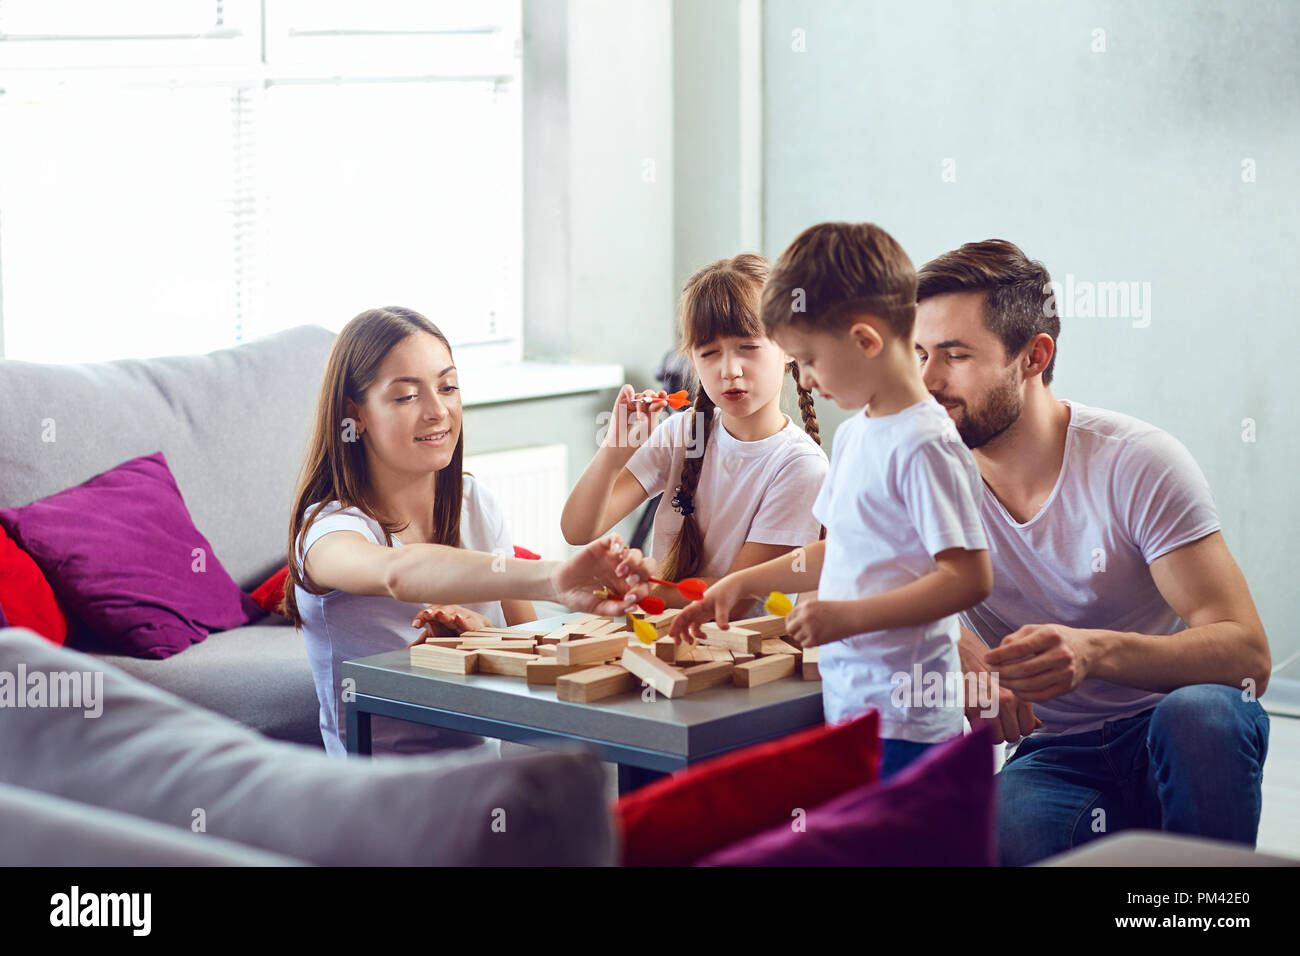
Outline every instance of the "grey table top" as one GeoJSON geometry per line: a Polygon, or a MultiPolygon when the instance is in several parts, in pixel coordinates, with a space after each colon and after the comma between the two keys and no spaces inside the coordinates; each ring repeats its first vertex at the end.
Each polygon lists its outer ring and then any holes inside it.
{"type": "MultiPolygon", "coordinates": [[[[354,679],[356,693],[560,733],[682,756],[690,760],[764,740],[822,722],[821,682],[787,678],[749,689],[725,684],[676,700],[657,695],[648,701],[639,693],[626,693],[589,704],[558,701],[554,685],[529,685],[521,678],[484,674],[456,675],[411,665],[407,650],[395,650],[343,663],[341,676],[354,679]]],[[[558,626],[569,615],[523,626],[528,627],[558,626]]]]}

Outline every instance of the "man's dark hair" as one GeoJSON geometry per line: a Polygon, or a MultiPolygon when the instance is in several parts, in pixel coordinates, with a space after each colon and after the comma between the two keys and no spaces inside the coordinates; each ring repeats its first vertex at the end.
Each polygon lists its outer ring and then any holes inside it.
{"type": "MultiPolygon", "coordinates": [[[[1040,262],[1031,260],[1014,244],[1003,239],[967,243],[924,264],[918,272],[918,303],[930,297],[947,293],[977,291],[986,292],[984,315],[986,327],[1001,339],[1008,358],[1020,352],[1034,336],[1045,332],[1058,342],[1060,329],[1058,310],[1052,296],[1050,273],[1040,262]]],[[[1056,356],[1055,352],[1041,375],[1044,386],[1051,383],[1056,356]]]]}

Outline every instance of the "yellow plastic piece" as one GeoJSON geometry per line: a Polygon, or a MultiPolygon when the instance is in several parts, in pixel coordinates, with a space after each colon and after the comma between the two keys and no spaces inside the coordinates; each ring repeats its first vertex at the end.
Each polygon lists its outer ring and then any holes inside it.
{"type": "Polygon", "coordinates": [[[658,639],[658,634],[656,628],[645,620],[639,619],[627,614],[627,619],[635,634],[640,641],[645,644],[654,644],[658,639]]]}
{"type": "Polygon", "coordinates": [[[764,606],[766,611],[770,614],[783,617],[789,613],[793,608],[792,604],[785,594],[773,590],[767,599],[764,606]]]}

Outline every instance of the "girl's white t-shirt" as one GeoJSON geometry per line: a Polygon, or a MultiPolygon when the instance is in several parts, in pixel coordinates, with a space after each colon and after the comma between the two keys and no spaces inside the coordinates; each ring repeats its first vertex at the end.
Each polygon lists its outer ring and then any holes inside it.
{"type": "MultiPolygon", "coordinates": [[[[697,574],[702,577],[724,577],[745,542],[799,547],[818,541],[821,526],[811,509],[830,464],[823,449],[786,415],[784,428],[767,438],[751,442],[738,441],[722,426],[720,409],[716,409],[694,498],[694,516],[702,533],[704,562],[697,574]]],[[[659,562],[669,553],[684,519],[671,505],[687,452],[696,454],[696,442],[687,450],[691,412],[667,417],[633,455],[626,466],[648,494],[665,493],[656,511],[650,553],[659,562]]],[[[754,606],[753,614],[762,614],[761,604],[754,606]]]]}
{"type": "MultiPolygon", "coordinates": [[[[319,596],[296,586],[295,593],[320,706],[320,727],[326,751],[333,755],[346,755],[344,728],[340,723],[342,684],[341,665],[344,661],[407,647],[423,633],[410,624],[425,604],[402,602],[390,597],[365,595],[333,590],[319,596]]],[[[468,474],[463,479],[461,530],[462,548],[511,556],[514,550],[501,510],[491,493],[468,474]]],[[[385,752],[415,752],[478,744],[483,739],[376,716],[372,718],[372,751],[377,754],[385,752]]],[[[338,531],[354,531],[375,544],[385,544],[381,525],[357,508],[340,509],[338,500],[324,507],[306,534],[298,562],[323,535],[338,531]]],[[[491,619],[495,627],[506,625],[500,601],[462,605],[491,619]]],[[[394,534],[392,547],[404,546],[398,535],[394,534]]]]}

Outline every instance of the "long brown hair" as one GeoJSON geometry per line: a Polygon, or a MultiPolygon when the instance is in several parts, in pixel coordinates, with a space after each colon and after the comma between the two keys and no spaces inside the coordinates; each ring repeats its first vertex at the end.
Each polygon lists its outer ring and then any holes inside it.
{"type": "MultiPolygon", "coordinates": [[[[323,377],[308,452],[297,484],[290,521],[288,543],[288,575],[281,612],[299,629],[302,625],[294,587],[300,585],[312,595],[328,591],[313,584],[297,566],[296,554],[314,520],[329,501],[337,500],[343,508],[356,507],[381,524],[386,546],[392,546],[392,535],[406,526],[385,521],[378,511],[369,478],[365,449],[355,432],[355,423],[346,418],[345,398],[360,406],[390,350],[409,336],[418,333],[432,334],[452,352],[446,336],[424,316],[404,307],[387,307],[365,311],[351,320],[336,337],[323,377]],[[305,513],[309,506],[318,503],[309,516],[305,513]]],[[[464,433],[463,423],[450,463],[436,474],[433,522],[435,543],[459,546],[463,481],[462,476],[464,433]]]]}
{"type": "MultiPolygon", "coordinates": [[[[681,296],[678,312],[680,348],[689,357],[694,349],[722,337],[761,338],[768,337],[759,316],[760,301],[769,270],[767,259],[755,254],[742,254],[707,265],[690,277],[681,296]]],[[[703,537],[695,516],[694,498],[709,441],[716,406],[697,379],[693,392],[691,415],[680,480],[672,494],[671,503],[683,516],[682,528],[661,564],[660,576],[671,581],[695,575],[703,563],[703,537]]],[[[811,392],[800,386],[797,362],[787,364],[795,383],[804,431],[820,445],[821,441],[811,392]]]]}

